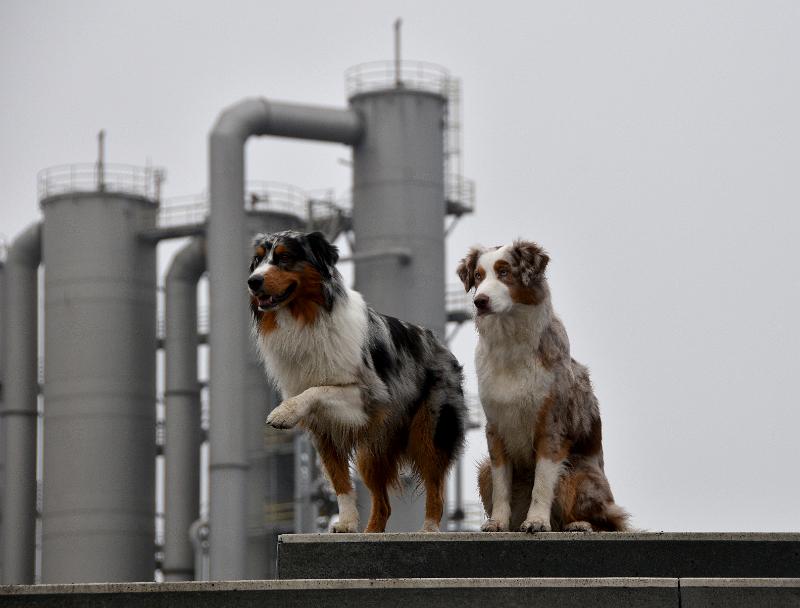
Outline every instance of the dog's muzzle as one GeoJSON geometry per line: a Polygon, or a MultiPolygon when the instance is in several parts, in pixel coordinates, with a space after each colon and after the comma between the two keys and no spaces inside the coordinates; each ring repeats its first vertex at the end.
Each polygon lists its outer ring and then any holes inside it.
{"type": "Polygon", "coordinates": [[[491,312],[491,306],[489,297],[483,294],[476,296],[474,302],[478,315],[483,315],[491,312]]]}
{"type": "Polygon", "coordinates": [[[264,280],[262,275],[251,275],[247,282],[251,295],[257,299],[258,307],[260,311],[267,311],[275,308],[288,299],[297,287],[296,283],[291,284],[281,295],[269,294],[263,291],[263,286],[264,280]]]}

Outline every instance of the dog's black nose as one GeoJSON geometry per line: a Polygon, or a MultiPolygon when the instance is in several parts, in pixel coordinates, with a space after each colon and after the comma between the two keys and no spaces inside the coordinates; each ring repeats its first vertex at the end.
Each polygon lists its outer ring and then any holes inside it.
{"type": "Polygon", "coordinates": [[[474,303],[476,307],[479,311],[485,311],[489,309],[490,301],[489,297],[483,294],[476,297],[475,296],[474,303]]]}
{"type": "Polygon", "coordinates": [[[264,281],[263,276],[259,275],[253,275],[249,277],[247,282],[250,289],[254,292],[258,290],[262,287],[264,281]]]}

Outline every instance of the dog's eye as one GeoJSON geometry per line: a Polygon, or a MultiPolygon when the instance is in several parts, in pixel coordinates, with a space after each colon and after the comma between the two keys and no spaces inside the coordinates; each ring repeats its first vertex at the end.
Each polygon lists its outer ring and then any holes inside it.
{"type": "Polygon", "coordinates": [[[499,278],[504,278],[508,276],[508,270],[504,268],[502,269],[500,269],[497,274],[499,278]]]}
{"type": "Polygon", "coordinates": [[[480,281],[482,277],[480,272],[476,271],[474,274],[474,276],[475,280],[480,281]]]}

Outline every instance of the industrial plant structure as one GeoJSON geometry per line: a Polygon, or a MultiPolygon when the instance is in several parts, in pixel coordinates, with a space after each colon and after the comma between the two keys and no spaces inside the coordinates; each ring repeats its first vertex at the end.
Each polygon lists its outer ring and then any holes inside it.
{"type": "MultiPolygon", "coordinates": [[[[444,247],[447,220],[472,211],[475,191],[460,171],[459,83],[444,69],[427,63],[395,61],[360,65],[347,72],[348,107],[332,108],[247,99],[222,110],[209,135],[209,194],[189,202],[161,203],[159,170],[98,164],[58,167],[41,172],[38,193],[43,218],[14,239],[0,268],[0,420],[1,556],[2,580],[6,583],[42,583],[152,580],[157,567],[166,580],[270,578],[274,572],[276,534],[317,529],[322,504],[313,452],[304,438],[264,427],[264,416],[278,402],[251,345],[245,286],[250,237],[255,233],[290,228],[324,230],[332,240],[344,232],[350,245],[356,287],[377,310],[427,326],[444,339],[447,321],[463,322],[468,316],[463,299],[446,308],[444,247]],[[244,145],[249,137],[266,135],[330,142],[352,147],[353,193],[348,205],[275,184],[247,184],[244,172],[244,145]],[[156,247],[162,240],[189,237],[188,243],[173,257],[162,288],[158,285],[156,247]],[[163,530],[156,509],[156,459],[165,462],[163,530]],[[208,441],[209,506],[201,506],[201,446],[208,441]],[[198,305],[198,282],[208,272],[207,309],[198,305]],[[199,374],[198,351],[208,354],[208,381],[199,374]]],[[[393,506],[394,529],[420,528],[420,503],[404,501],[393,506]]]]}

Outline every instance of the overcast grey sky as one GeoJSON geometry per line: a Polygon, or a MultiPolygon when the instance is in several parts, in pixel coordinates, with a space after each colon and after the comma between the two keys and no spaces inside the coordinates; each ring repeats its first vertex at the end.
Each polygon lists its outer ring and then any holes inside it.
{"type": "MultiPolygon", "coordinates": [[[[206,188],[206,135],[221,108],[246,96],[345,106],[343,71],[353,64],[391,57],[391,21],[404,18],[404,57],[438,62],[463,79],[464,171],[478,183],[478,210],[456,228],[448,243],[448,283],[459,258],[471,243],[500,244],[520,236],[540,241],[551,253],[550,277],[555,307],[566,323],[575,357],[590,366],[604,419],[606,469],[619,503],[631,510],[636,525],[654,530],[800,530],[798,358],[800,277],[796,267],[800,192],[800,2],[788,1],[431,2],[269,2],[59,1],[1,0],[0,11],[0,234],[11,237],[38,217],[35,174],[49,165],[95,160],[96,131],[106,128],[108,161],[141,164],[148,158],[167,169],[166,196],[196,193],[206,188]]],[[[348,191],[347,147],[262,139],[248,144],[248,177],[348,191]]],[[[464,327],[453,344],[474,391],[474,329],[464,327]]],[[[473,460],[486,450],[480,436],[469,449],[473,460]]],[[[469,469],[467,491],[474,496],[473,474],[469,469]]]]}

